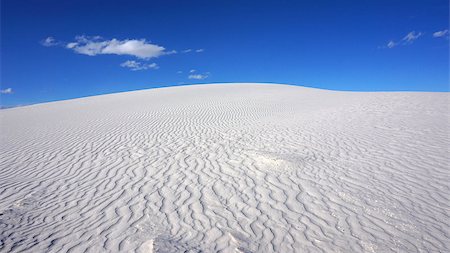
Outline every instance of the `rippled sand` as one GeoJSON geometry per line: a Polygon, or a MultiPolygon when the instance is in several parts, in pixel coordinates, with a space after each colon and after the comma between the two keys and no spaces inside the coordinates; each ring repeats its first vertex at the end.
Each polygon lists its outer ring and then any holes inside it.
{"type": "Polygon", "coordinates": [[[252,84],[216,84],[163,88],[91,97],[4,110],[0,110],[0,252],[100,252],[104,251],[173,252],[428,252],[450,252],[450,157],[450,93],[410,93],[396,92],[382,93],[338,92],[284,85],[252,84]]]}

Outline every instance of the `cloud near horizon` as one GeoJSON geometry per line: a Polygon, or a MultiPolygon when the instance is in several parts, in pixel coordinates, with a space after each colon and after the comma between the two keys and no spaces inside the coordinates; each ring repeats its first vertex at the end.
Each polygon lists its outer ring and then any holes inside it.
{"type": "Polygon", "coordinates": [[[12,94],[13,93],[13,89],[11,88],[5,88],[7,89],[2,89],[0,90],[0,94],[12,94]]]}
{"type": "Polygon", "coordinates": [[[207,78],[209,77],[209,73],[206,73],[202,74],[190,74],[188,77],[188,79],[202,80],[207,78]]]}
{"type": "Polygon", "coordinates": [[[128,60],[120,64],[121,67],[129,68],[130,70],[135,71],[142,70],[155,69],[159,69],[159,66],[155,63],[146,64],[141,62],[139,62],[132,60],[128,60]]]}

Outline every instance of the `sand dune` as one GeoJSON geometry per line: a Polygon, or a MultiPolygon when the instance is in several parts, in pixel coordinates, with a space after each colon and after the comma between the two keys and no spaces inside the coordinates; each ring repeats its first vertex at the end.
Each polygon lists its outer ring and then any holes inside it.
{"type": "Polygon", "coordinates": [[[104,251],[173,252],[450,252],[450,154],[450,93],[417,93],[395,92],[386,93],[338,92],[284,85],[252,84],[216,84],[163,88],[91,97],[36,105],[0,111],[0,252],[100,252],[104,251]]]}

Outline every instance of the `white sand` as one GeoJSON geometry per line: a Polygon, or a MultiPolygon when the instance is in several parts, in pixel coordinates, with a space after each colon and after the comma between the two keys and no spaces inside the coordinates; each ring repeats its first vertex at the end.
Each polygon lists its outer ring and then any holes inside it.
{"type": "Polygon", "coordinates": [[[224,84],[164,88],[107,95],[1,110],[0,183],[0,251],[5,252],[99,252],[103,251],[174,252],[193,251],[220,252],[450,252],[450,157],[449,93],[370,93],[329,91],[284,85],[224,84]]]}

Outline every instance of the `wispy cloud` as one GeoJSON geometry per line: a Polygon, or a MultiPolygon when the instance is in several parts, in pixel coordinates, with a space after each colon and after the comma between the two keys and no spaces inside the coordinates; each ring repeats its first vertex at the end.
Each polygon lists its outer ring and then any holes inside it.
{"type": "Polygon", "coordinates": [[[193,75],[189,75],[188,78],[191,79],[202,80],[207,78],[208,76],[209,75],[197,74],[191,74],[193,75]]]}
{"type": "Polygon", "coordinates": [[[191,69],[189,72],[189,73],[193,73],[197,71],[195,69],[191,69]]]}
{"type": "Polygon", "coordinates": [[[171,50],[171,51],[164,52],[164,55],[167,55],[175,54],[179,53],[175,50],[171,50]]]}
{"type": "Polygon", "coordinates": [[[387,45],[388,48],[392,48],[396,46],[398,44],[396,43],[395,42],[391,40],[391,41],[388,42],[387,45]]]}
{"type": "Polygon", "coordinates": [[[180,52],[184,53],[188,53],[193,52],[199,53],[204,51],[204,49],[197,49],[195,50],[190,48],[188,49],[183,50],[180,52]]]}
{"type": "Polygon", "coordinates": [[[422,32],[418,32],[412,31],[410,32],[400,40],[396,42],[397,41],[391,40],[387,42],[388,43],[384,46],[380,48],[387,48],[391,49],[399,45],[406,45],[411,44],[424,34],[422,32]]]}
{"type": "MultiPolygon", "coordinates": [[[[210,73],[208,72],[201,74],[190,74],[188,77],[188,79],[202,80],[208,78],[210,73]]],[[[189,72],[192,73],[194,72],[189,72]]]]}
{"type": "Polygon", "coordinates": [[[128,60],[119,65],[122,67],[128,68],[133,71],[143,70],[154,69],[158,69],[159,67],[156,63],[152,63],[148,64],[131,60],[128,60]]]}
{"type": "Polygon", "coordinates": [[[51,37],[48,37],[44,39],[40,42],[41,44],[42,45],[48,47],[59,45],[59,41],[58,43],[54,38],[50,36],[51,37]]]}
{"type": "Polygon", "coordinates": [[[414,42],[416,40],[421,36],[424,34],[420,32],[418,33],[414,32],[416,31],[411,31],[413,32],[409,32],[402,40],[406,43],[410,43],[409,44],[414,42]]]}
{"type": "Polygon", "coordinates": [[[12,94],[13,93],[13,89],[11,88],[5,88],[7,89],[2,89],[0,90],[0,94],[12,94]]]}
{"type": "Polygon", "coordinates": [[[444,29],[446,30],[438,31],[433,33],[433,37],[438,38],[446,36],[449,32],[449,30],[448,29],[444,29]]]}
{"type": "Polygon", "coordinates": [[[77,36],[74,41],[66,44],[66,48],[70,49],[80,54],[92,56],[103,54],[128,55],[134,56],[138,58],[144,59],[148,59],[158,57],[165,54],[172,54],[173,51],[166,52],[164,47],[148,42],[144,39],[130,39],[120,40],[116,39],[106,40],[99,36],[89,37],[91,36],[77,36]]]}

